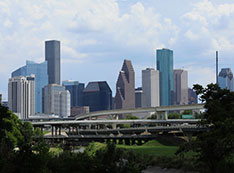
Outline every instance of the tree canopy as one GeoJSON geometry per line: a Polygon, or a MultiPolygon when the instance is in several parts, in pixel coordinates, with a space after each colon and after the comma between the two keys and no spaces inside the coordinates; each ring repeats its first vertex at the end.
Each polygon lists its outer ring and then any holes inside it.
{"type": "Polygon", "coordinates": [[[181,147],[178,153],[190,151],[190,150],[195,151],[198,161],[201,161],[209,168],[210,172],[223,172],[228,171],[234,168],[234,132],[234,93],[229,90],[225,89],[221,89],[218,85],[214,84],[210,84],[205,88],[199,85],[194,85],[194,89],[200,97],[201,101],[205,103],[205,112],[202,113],[202,119],[199,125],[206,126],[209,130],[205,132],[198,135],[196,139],[185,145],[181,147]]]}

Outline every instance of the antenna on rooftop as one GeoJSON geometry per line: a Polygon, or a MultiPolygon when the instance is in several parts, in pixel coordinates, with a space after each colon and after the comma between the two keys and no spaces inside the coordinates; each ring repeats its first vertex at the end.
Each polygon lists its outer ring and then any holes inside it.
{"type": "Polygon", "coordinates": [[[218,51],[216,51],[216,84],[218,84],[218,51]]]}

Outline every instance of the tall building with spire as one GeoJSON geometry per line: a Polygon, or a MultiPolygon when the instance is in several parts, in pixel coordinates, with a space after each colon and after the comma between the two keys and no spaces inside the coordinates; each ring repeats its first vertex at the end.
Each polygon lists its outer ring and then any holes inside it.
{"type": "Polygon", "coordinates": [[[135,74],[131,61],[125,59],[121,70],[119,73],[118,79],[116,85],[115,105],[115,108],[118,109],[122,109],[135,108],[135,74]]]}
{"type": "Polygon", "coordinates": [[[60,85],[60,41],[54,40],[50,40],[45,42],[45,59],[47,62],[47,66],[49,81],[48,79],[49,84],[56,84],[60,85]]]}
{"type": "Polygon", "coordinates": [[[159,71],[160,89],[160,105],[163,106],[173,105],[173,99],[174,91],[173,86],[174,88],[173,79],[173,52],[172,50],[163,48],[164,49],[159,49],[156,51],[157,69],[159,71]]]}
{"type": "Polygon", "coordinates": [[[219,86],[223,89],[225,88],[231,90],[229,91],[234,91],[234,80],[232,70],[229,68],[222,68],[219,74],[218,78],[218,82],[219,86]]]}

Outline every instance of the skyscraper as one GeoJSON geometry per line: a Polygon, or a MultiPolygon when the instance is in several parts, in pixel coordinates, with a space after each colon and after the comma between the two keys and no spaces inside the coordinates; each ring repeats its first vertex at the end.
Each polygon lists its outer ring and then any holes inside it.
{"type": "Polygon", "coordinates": [[[138,108],[143,106],[143,97],[142,99],[143,95],[143,92],[141,87],[139,87],[135,89],[135,107],[138,108]]]}
{"type": "Polygon", "coordinates": [[[83,106],[83,92],[85,84],[84,83],[80,83],[77,81],[73,81],[67,80],[62,82],[63,86],[65,86],[65,89],[69,91],[71,96],[71,107],[82,106],[83,106]]]}
{"type": "Polygon", "coordinates": [[[26,119],[30,116],[34,115],[35,110],[35,100],[34,96],[35,92],[34,85],[34,76],[32,75],[28,77],[18,76],[14,77],[9,79],[8,88],[8,106],[11,111],[17,114],[20,119],[26,119]]]}
{"type": "Polygon", "coordinates": [[[112,92],[107,82],[105,81],[101,81],[97,82],[89,82],[83,92],[84,102],[84,106],[89,106],[91,112],[94,111],[104,110],[108,110],[112,109],[112,92]]]}
{"type": "Polygon", "coordinates": [[[28,61],[27,59],[26,64],[26,65],[12,72],[11,77],[22,76],[26,77],[31,75],[34,74],[35,78],[35,113],[42,113],[42,91],[43,87],[47,85],[48,83],[47,67],[47,63],[46,61],[41,63],[36,63],[32,61],[28,61]]]}
{"type": "Polygon", "coordinates": [[[116,89],[115,104],[115,108],[118,109],[135,108],[135,73],[132,65],[130,60],[124,60],[123,67],[122,65],[122,70],[120,71],[116,85],[116,89]]]}
{"type": "Polygon", "coordinates": [[[188,89],[188,104],[197,104],[198,102],[197,94],[196,93],[193,89],[189,88],[188,89]]]}
{"type": "Polygon", "coordinates": [[[65,118],[69,116],[70,116],[70,95],[69,91],[65,90],[65,87],[57,84],[49,84],[43,88],[43,113],[48,114],[52,114],[60,116],[61,118],[65,118]]]}
{"type": "Polygon", "coordinates": [[[179,69],[175,69],[174,72],[174,103],[175,105],[179,105],[188,104],[188,72],[184,70],[179,69]]]}
{"type": "Polygon", "coordinates": [[[218,82],[219,86],[223,89],[225,88],[231,90],[229,91],[234,91],[234,80],[232,70],[229,68],[222,68],[219,74],[218,78],[218,82]]]}
{"type": "Polygon", "coordinates": [[[155,107],[160,105],[160,101],[159,84],[159,71],[156,70],[152,68],[146,68],[146,70],[142,70],[142,81],[143,99],[143,107],[155,107]]]}
{"type": "Polygon", "coordinates": [[[60,41],[52,40],[45,42],[45,59],[47,62],[48,77],[49,77],[48,83],[51,84],[55,83],[56,84],[60,85],[60,41]]]}
{"type": "Polygon", "coordinates": [[[160,85],[159,89],[160,93],[160,104],[161,106],[165,106],[172,105],[173,103],[173,63],[173,51],[168,49],[162,48],[164,49],[161,49],[157,50],[156,57],[157,55],[157,69],[159,72],[159,80],[160,85]]]}

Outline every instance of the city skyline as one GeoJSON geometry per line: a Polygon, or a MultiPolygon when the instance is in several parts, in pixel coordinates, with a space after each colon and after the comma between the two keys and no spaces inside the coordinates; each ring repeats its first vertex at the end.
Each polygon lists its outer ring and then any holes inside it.
{"type": "Polygon", "coordinates": [[[27,1],[18,2],[2,0],[0,6],[0,17],[3,21],[0,28],[1,37],[0,46],[0,50],[2,55],[0,69],[1,74],[0,81],[0,91],[3,95],[3,100],[7,100],[7,83],[12,71],[24,65],[26,60],[31,60],[39,63],[44,61],[44,56],[43,45],[45,40],[55,39],[61,41],[61,81],[73,79],[87,84],[90,81],[104,80],[108,82],[114,94],[115,90],[115,84],[122,61],[126,58],[131,60],[135,69],[136,75],[136,87],[141,86],[141,70],[146,68],[155,66],[155,49],[166,47],[174,51],[174,60],[175,64],[174,68],[183,68],[188,71],[189,87],[196,83],[204,85],[215,81],[215,50],[219,51],[220,63],[219,72],[221,68],[229,68],[234,69],[233,54],[234,56],[234,42],[232,30],[234,12],[233,8],[234,4],[233,1],[225,0],[221,2],[217,0],[211,1],[205,0],[197,1],[193,0],[188,2],[186,1],[175,2],[169,1],[152,1],[148,0],[144,1],[137,0],[129,1],[70,1],[70,3],[47,2],[39,2],[35,3],[27,1]],[[170,6],[166,5],[170,2],[170,6]]]}

